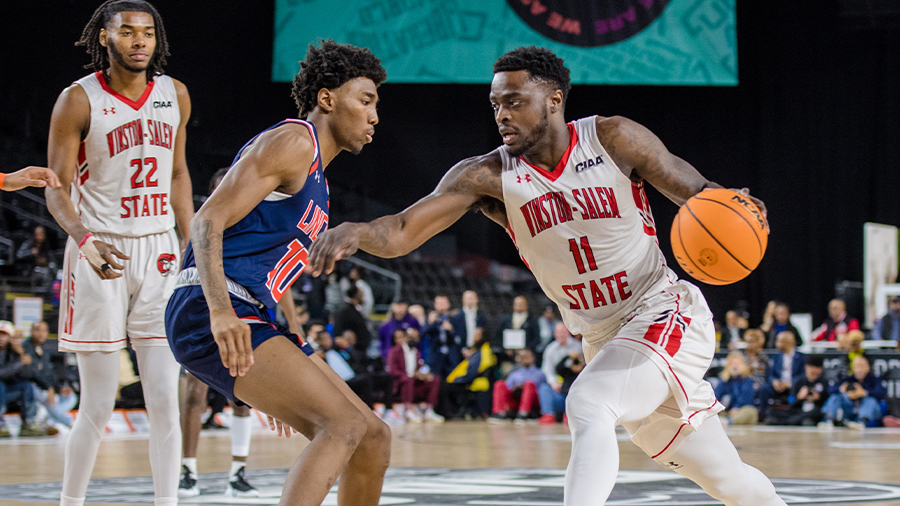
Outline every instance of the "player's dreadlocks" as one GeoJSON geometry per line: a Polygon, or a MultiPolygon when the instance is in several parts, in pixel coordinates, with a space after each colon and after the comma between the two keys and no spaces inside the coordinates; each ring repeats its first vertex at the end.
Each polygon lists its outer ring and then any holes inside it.
{"type": "Polygon", "coordinates": [[[143,0],[107,0],[96,9],[91,19],[85,27],[80,39],[74,44],[78,46],[86,46],[86,51],[91,57],[91,63],[83,67],[97,71],[104,70],[109,67],[109,59],[107,49],[100,44],[99,39],[100,30],[106,27],[110,20],[118,13],[127,11],[148,13],[153,17],[157,42],[155,50],[148,66],[148,79],[152,79],[152,76],[163,73],[166,62],[166,57],[170,55],[165,29],[160,15],[153,5],[143,0]]]}
{"type": "Polygon", "coordinates": [[[528,71],[532,78],[543,81],[552,86],[557,87],[562,91],[564,105],[571,86],[569,69],[565,67],[563,60],[547,49],[533,46],[517,48],[501,56],[494,64],[494,73],[524,70],[528,71]]]}
{"type": "Polygon", "coordinates": [[[305,118],[317,106],[318,93],[322,88],[335,89],[354,78],[363,77],[371,79],[377,87],[386,79],[386,71],[381,65],[381,60],[373,55],[368,48],[361,48],[344,44],[339,44],[330,39],[321,41],[319,49],[310,43],[305,61],[300,62],[301,71],[294,77],[292,95],[299,109],[300,117],[305,118]]]}

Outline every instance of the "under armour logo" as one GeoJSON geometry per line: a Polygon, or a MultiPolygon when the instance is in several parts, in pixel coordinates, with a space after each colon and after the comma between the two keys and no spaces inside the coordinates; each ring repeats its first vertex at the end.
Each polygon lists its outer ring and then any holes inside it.
{"type": "Polygon", "coordinates": [[[672,469],[678,469],[684,466],[682,465],[671,461],[665,464],[672,469]]]}
{"type": "Polygon", "coordinates": [[[109,109],[103,108],[104,115],[113,114],[115,114],[115,108],[113,107],[109,109]]]}
{"type": "MultiPolygon", "coordinates": [[[[531,182],[531,178],[529,174],[526,174],[525,176],[525,180],[528,184],[529,183],[531,182]]],[[[522,177],[520,176],[516,176],[517,178],[517,183],[522,183],[522,177]]]]}

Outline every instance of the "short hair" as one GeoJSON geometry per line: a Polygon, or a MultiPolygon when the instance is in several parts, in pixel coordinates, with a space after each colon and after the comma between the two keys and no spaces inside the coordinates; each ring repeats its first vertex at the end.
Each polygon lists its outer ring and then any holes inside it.
{"type": "Polygon", "coordinates": [[[504,54],[495,63],[493,69],[494,73],[524,70],[530,74],[531,78],[556,87],[562,91],[564,105],[571,87],[570,72],[563,60],[547,49],[533,46],[520,47],[504,54]]]}
{"type": "Polygon", "coordinates": [[[80,38],[74,45],[86,47],[86,51],[91,57],[91,62],[83,67],[97,71],[102,71],[109,67],[109,61],[107,49],[100,44],[99,39],[100,30],[106,27],[109,22],[116,14],[127,11],[146,12],[153,17],[157,41],[155,49],[148,66],[148,78],[154,75],[163,74],[166,63],[166,57],[170,55],[166,34],[161,17],[155,7],[147,1],[141,0],[107,0],[96,9],[89,22],[84,28],[80,38]]]}
{"type": "Polygon", "coordinates": [[[806,365],[822,368],[824,367],[824,357],[821,355],[808,355],[806,365]]]}
{"type": "Polygon", "coordinates": [[[357,296],[357,295],[360,291],[358,287],[354,285],[351,285],[346,291],[346,296],[350,299],[351,299],[357,296]]]}
{"type": "Polygon", "coordinates": [[[381,60],[373,55],[368,48],[361,48],[346,44],[340,44],[330,39],[320,40],[320,47],[309,45],[305,61],[300,62],[301,69],[293,78],[292,95],[299,109],[299,117],[304,118],[317,106],[318,93],[322,88],[335,89],[357,77],[369,78],[378,86],[385,81],[387,74],[381,64],[381,60]]]}

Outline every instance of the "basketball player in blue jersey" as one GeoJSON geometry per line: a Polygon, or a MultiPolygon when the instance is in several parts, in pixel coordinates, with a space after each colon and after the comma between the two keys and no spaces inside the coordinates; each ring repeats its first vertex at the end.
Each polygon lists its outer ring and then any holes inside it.
{"type": "Polygon", "coordinates": [[[358,249],[383,257],[404,256],[471,210],[480,211],[506,229],[546,294],[557,303],[567,328],[581,335],[587,364],[571,388],[566,405],[573,438],[572,454],[566,474],[564,498],[565,506],[602,506],[615,485],[619,461],[615,426],[623,425],[635,443],[657,462],[698,483],[708,493],[728,506],[785,506],[767,477],[742,462],[715,414],[724,409],[703,377],[715,353],[715,336],[712,315],[700,290],[668,270],[656,237],[656,229],[643,188],[647,181],[679,206],[707,187],[716,187],[687,162],[672,154],[651,131],[626,118],[593,116],[566,123],[563,111],[570,86],[569,73],[562,60],[546,49],[531,47],[514,49],[495,62],[490,98],[503,145],[490,153],[465,160],[450,169],[433,192],[401,213],[366,223],[345,223],[321,235],[308,258],[313,276],[333,270],[335,260],[348,257],[358,249]]]}
{"type": "Polygon", "coordinates": [[[268,313],[306,268],[309,248],[327,227],[329,203],[328,190],[323,170],[340,151],[359,153],[372,138],[377,121],[377,88],[387,76],[378,59],[367,50],[327,40],[318,47],[311,46],[292,85],[301,119],[286,119],[256,136],[240,150],[223,181],[199,210],[191,225],[192,240],[166,313],[167,336],[175,356],[189,372],[233,400],[249,404],[270,416],[270,425],[289,436],[292,430],[303,434],[311,441],[289,471],[279,504],[306,506],[320,505],[339,476],[338,505],[343,506],[377,506],[390,456],[390,430],[299,337],[274,323],[268,313]]]}

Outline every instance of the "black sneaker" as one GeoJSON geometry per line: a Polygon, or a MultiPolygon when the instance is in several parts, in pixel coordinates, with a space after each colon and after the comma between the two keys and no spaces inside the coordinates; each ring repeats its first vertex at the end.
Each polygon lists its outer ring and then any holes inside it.
{"type": "Polygon", "coordinates": [[[259,497],[259,491],[247,482],[245,476],[245,469],[242,465],[239,469],[236,474],[231,477],[229,481],[229,485],[226,490],[225,495],[231,497],[238,498],[259,497]]]}
{"type": "Polygon", "coordinates": [[[179,498],[189,498],[198,496],[200,493],[196,478],[187,466],[183,465],[181,477],[177,494],[179,498]]]}

